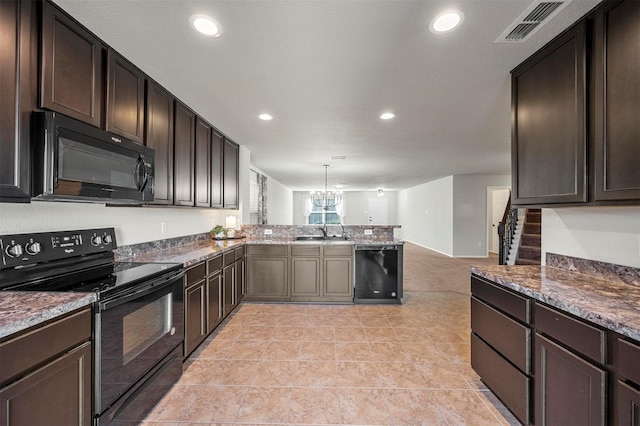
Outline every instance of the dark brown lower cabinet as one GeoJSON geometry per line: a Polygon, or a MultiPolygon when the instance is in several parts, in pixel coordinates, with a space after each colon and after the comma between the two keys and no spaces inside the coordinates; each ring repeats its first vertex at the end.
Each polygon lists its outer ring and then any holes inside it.
{"type": "Polygon", "coordinates": [[[225,316],[231,312],[235,306],[235,283],[236,279],[235,274],[235,263],[225,267],[223,271],[223,281],[224,285],[223,292],[223,307],[225,316]]]}
{"type": "Polygon", "coordinates": [[[239,259],[241,260],[236,261],[235,265],[235,276],[236,298],[236,303],[240,303],[243,300],[246,293],[245,267],[245,262],[244,258],[239,259]]]}
{"type": "Polygon", "coordinates": [[[223,305],[222,301],[223,287],[223,279],[222,272],[219,270],[207,278],[207,331],[208,333],[212,332],[215,328],[223,319],[223,305]]]}
{"type": "Polygon", "coordinates": [[[541,335],[536,333],[535,340],[535,425],[543,425],[586,426],[607,424],[606,399],[606,388],[607,372],[601,368],[587,361],[541,335]]]}
{"type": "Polygon", "coordinates": [[[207,297],[205,284],[206,282],[204,279],[196,283],[185,289],[185,358],[207,337],[206,304],[207,297]]]}
{"type": "Polygon", "coordinates": [[[618,424],[623,425],[640,426],[640,391],[637,389],[625,383],[618,381],[617,386],[617,406],[618,424]]]}

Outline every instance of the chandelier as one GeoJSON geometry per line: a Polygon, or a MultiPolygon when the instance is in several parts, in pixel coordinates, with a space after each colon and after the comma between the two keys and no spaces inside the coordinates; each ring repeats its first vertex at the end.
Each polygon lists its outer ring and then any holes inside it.
{"type": "Polygon", "coordinates": [[[311,192],[311,201],[314,206],[321,208],[326,211],[338,205],[342,202],[342,191],[328,191],[328,169],[329,165],[322,165],[325,169],[325,191],[317,191],[311,192]]]}

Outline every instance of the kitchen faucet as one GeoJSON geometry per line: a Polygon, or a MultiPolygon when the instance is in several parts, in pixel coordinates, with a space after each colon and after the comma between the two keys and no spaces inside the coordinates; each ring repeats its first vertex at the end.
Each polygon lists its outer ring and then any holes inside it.
{"type": "Polygon", "coordinates": [[[323,227],[319,227],[318,229],[322,231],[323,235],[323,236],[326,240],[327,236],[327,228],[326,224],[323,224],[323,227]]]}

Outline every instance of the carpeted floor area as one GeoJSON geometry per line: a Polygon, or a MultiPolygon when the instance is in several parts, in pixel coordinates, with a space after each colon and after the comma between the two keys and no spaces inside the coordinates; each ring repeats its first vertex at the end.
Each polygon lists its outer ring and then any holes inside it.
{"type": "Polygon", "coordinates": [[[434,292],[449,291],[467,295],[470,294],[470,275],[467,268],[472,265],[498,265],[498,255],[492,254],[487,258],[452,258],[439,253],[411,243],[404,243],[403,292],[434,292]]]}

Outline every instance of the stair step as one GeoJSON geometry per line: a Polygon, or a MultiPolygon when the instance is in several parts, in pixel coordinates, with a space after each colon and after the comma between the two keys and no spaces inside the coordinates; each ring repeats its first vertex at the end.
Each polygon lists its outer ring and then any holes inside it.
{"type": "Polygon", "coordinates": [[[526,233],[521,235],[520,245],[529,246],[540,247],[541,245],[541,235],[539,234],[526,234],[526,233]]]}
{"type": "Polygon", "coordinates": [[[523,259],[517,258],[515,262],[516,265],[538,265],[542,264],[538,261],[530,259],[523,259]]]}
{"type": "Polygon", "coordinates": [[[523,234],[541,234],[541,224],[539,223],[525,223],[524,225],[523,234]]]}
{"type": "Polygon", "coordinates": [[[518,252],[518,259],[531,259],[540,261],[541,257],[541,249],[538,247],[524,246],[520,245],[518,252]]]}

